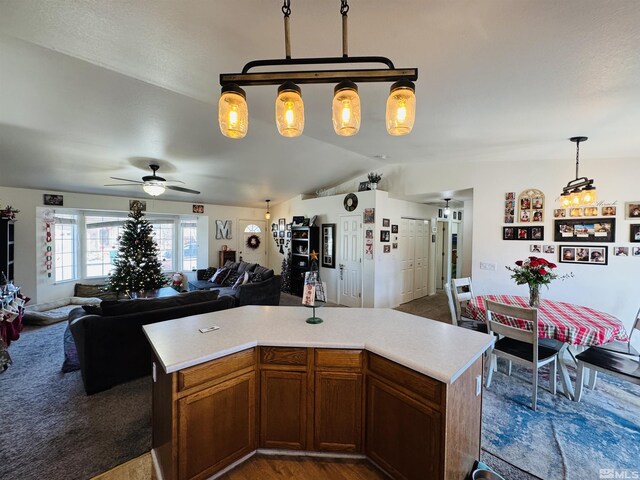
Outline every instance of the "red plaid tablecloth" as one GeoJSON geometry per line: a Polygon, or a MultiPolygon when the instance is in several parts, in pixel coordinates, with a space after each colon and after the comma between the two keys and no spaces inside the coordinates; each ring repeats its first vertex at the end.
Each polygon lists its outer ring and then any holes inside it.
{"type": "MultiPolygon", "coordinates": [[[[621,321],[606,313],[582,306],[567,303],[548,300],[541,300],[538,309],[539,338],[553,338],[569,344],[589,346],[601,345],[615,340],[624,341],[628,340],[627,334],[621,321]]],[[[528,297],[504,295],[488,295],[475,297],[467,303],[467,313],[469,317],[479,321],[486,322],[486,311],[483,298],[487,298],[493,301],[521,307],[528,307],[528,297]]],[[[508,325],[523,329],[531,329],[531,324],[525,320],[495,315],[496,319],[508,325]]]]}

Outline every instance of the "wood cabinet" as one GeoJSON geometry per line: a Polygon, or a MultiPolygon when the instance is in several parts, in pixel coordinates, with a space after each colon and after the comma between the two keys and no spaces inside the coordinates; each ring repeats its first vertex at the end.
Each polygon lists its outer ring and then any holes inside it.
{"type": "Polygon", "coordinates": [[[319,245],[319,227],[292,227],[291,254],[291,293],[298,296],[302,296],[304,284],[304,274],[311,269],[311,260],[310,255],[313,250],[320,255],[319,245]]]}
{"type": "Polygon", "coordinates": [[[249,349],[170,374],[156,371],[153,389],[153,449],[164,479],[175,480],[207,478],[258,448],[365,454],[396,480],[464,480],[480,454],[481,398],[477,390],[482,373],[482,357],[451,384],[447,385],[373,353],[361,350],[263,346],[249,349]]]}
{"type": "Polygon", "coordinates": [[[226,262],[226,261],[230,260],[233,262],[237,261],[236,260],[236,252],[233,250],[220,250],[218,255],[219,257],[218,261],[219,267],[223,267],[226,262]]]}

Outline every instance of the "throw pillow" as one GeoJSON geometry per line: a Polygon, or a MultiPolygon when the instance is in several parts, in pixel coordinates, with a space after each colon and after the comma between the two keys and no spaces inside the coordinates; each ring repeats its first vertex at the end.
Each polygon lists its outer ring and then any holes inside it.
{"type": "Polygon", "coordinates": [[[218,268],[215,274],[210,278],[210,282],[216,283],[220,285],[224,284],[223,283],[230,271],[228,268],[224,267],[219,267],[221,268],[218,268]]]}
{"type": "Polygon", "coordinates": [[[236,272],[238,271],[231,270],[227,276],[222,284],[223,286],[228,287],[233,287],[238,280],[243,274],[236,272]]]}
{"type": "Polygon", "coordinates": [[[200,273],[196,276],[198,280],[207,280],[211,278],[216,272],[218,268],[212,267],[208,267],[210,268],[205,269],[200,273]]]}
{"type": "Polygon", "coordinates": [[[238,265],[237,271],[239,272],[237,273],[244,273],[249,265],[247,262],[241,260],[238,265]]]}
{"type": "Polygon", "coordinates": [[[233,290],[234,289],[240,288],[238,287],[245,284],[248,282],[250,276],[249,272],[245,271],[245,272],[241,274],[236,282],[233,286],[233,290]]]}
{"type": "Polygon", "coordinates": [[[256,273],[260,273],[262,277],[262,280],[266,280],[270,278],[274,275],[274,271],[271,269],[269,269],[260,265],[257,265],[254,270],[253,272],[256,273]]]}
{"type": "Polygon", "coordinates": [[[260,272],[255,272],[251,274],[249,281],[249,283],[258,283],[263,281],[262,273],[260,272]]]}

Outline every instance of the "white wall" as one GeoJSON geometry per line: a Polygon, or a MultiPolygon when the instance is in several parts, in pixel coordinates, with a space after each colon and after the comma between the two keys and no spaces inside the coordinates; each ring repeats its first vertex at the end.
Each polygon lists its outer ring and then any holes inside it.
{"type": "MultiPolygon", "coordinates": [[[[459,163],[454,166],[446,163],[436,164],[417,164],[400,168],[402,173],[396,177],[398,181],[389,186],[391,195],[396,191],[409,195],[432,192],[473,188],[474,194],[472,209],[465,204],[465,217],[473,216],[471,273],[473,278],[475,294],[499,293],[528,295],[527,286],[516,286],[505,266],[530,255],[528,246],[533,243],[560,244],[553,241],[553,208],[559,208],[558,196],[563,186],[575,177],[574,164],[569,157],[562,165],[552,161],[459,163]],[[528,188],[536,188],[545,192],[545,238],[544,242],[502,241],[504,200],[505,193],[512,191],[517,194],[528,188]],[[495,263],[496,271],[480,270],[480,262],[495,263]]],[[[637,185],[640,169],[638,159],[618,159],[602,165],[581,161],[581,174],[594,178],[598,191],[598,201],[618,205],[615,243],[606,244],[609,248],[609,266],[558,264],[558,273],[574,272],[575,277],[564,281],[554,281],[548,290],[543,287],[541,294],[543,298],[570,302],[595,308],[619,317],[629,328],[640,303],[640,289],[638,281],[640,270],[640,257],[616,257],[612,255],[613,245],[632,246],[629,242],[629,221],[624,219],[623,204],[629,201],[640,201],[640,193],[637,185]]],[[[550,260],[557,260],[557,254],[545,256],[550,260]]],[[[471,238],[465,234],[465,244],[471,238]]],[[[465,272],[468,258],[465,254],[465,272]]]]}
{"type": "MultiPolygon", "coordinates": [[[[3,207],[9,204],[20,210],[15,227],[15,284],[21,286],[24,293],[32,298],[30,304],[40,303],[72,295],[75,281],[55,284],[52,278],[47,278],[44,268],[43,231],[42,219],[37,218],[36,207],[43,207],[43,193],[63,194],[64,200],[64,208],[71,208],[91,210],[128,211],[129,197],[120,197],[0,187],[0,205],[3,207]]],[[[149,197],[140,197],[147,202],[147,212],[200,216],[199,223],[204,225],[206,238],[199,238],[199,248],[208,252],[204,258],[199,260],[198,268],[218,265],[218,252],[223,244],[237,251],[242,235],[237,234],[238,219],[257,220],[264,220],[264,209],[258,209],[205,204],[205,214],[197,215],[192,213],[192,205],[198,202],[196,197],[184,202],[165,201],[149,197]],[[215,220],[216,220],[229,220],[233,222],[232,239],[215,240],[215,220]]],[[[270,232],[266,232],[264,237],[268,240],[270,232]]]]}

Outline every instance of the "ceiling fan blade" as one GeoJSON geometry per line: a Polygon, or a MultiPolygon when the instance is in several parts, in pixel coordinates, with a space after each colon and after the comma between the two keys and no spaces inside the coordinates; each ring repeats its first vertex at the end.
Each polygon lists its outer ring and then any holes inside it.
{"type": "Polygon", "coordinates": [[[186,193],[196,194],[200,194],[201,192],[194,190],[182,187],[169,185],[166,185],[166,188],[172,190],[178,191],[186,193]]]}
{"type": "Polygon", "coordinates": [[[126,179],[118,177],[109,177],[115,180],[124,181],[130,182],[138,184],[142,184],[143,182],[139,180],[134,180],[126,179]]]}
{"type": "Polygon", "coordinates": [[[185,182],[178,180],[166,180],[166,183],[174,183],[185,184],[185,182]]]}
{"type": "Polygon", "coordinates": [[[133,186],[131,183],[126,183],[128,184],[120,183],[122,184],[106,184],[103,186],[130,186],[128,187],[133,186]]]}

